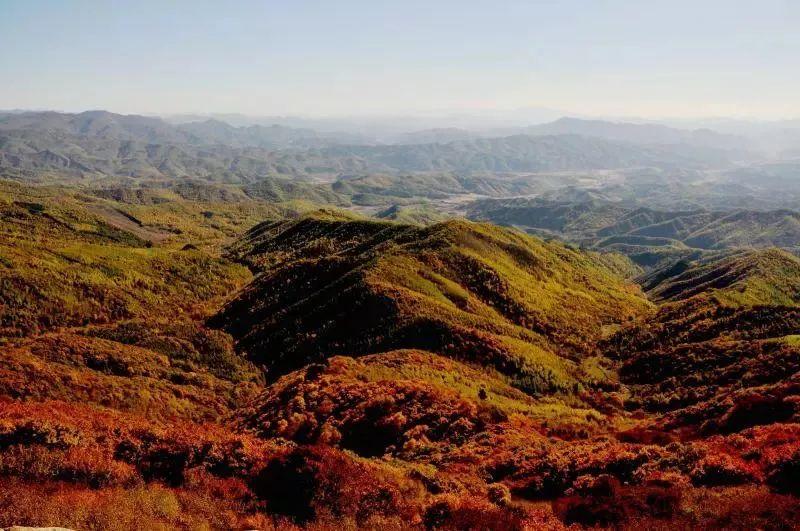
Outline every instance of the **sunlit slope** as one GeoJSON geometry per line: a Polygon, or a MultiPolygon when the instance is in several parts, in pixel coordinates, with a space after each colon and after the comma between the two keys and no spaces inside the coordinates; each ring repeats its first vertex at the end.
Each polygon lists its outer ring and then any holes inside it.
{"type": "Polygon", "coordinates": [[[3,355],[0,359],[0,396],[26,402],[57,400],[79,404],[101,406],[131,413],[152,420],[181,418],[198,421],[218,420],[252,396],[258,388],[259,374],[255,367],[232,352],[230,337],[218,331],[204,329],[194,324],[161,325],[130,322],[116,327],[98,328],[87,331],[52,333],[33,339],[14,340],[2,345],[3,355]]]}
{"type": "Polygon", "coordinates": [[[84,210],[72,210],[40,203],[13,202],[0,205],[0,335],[25,335],[61,326],[78,326],[146,315],[154,317],[201,311],[208,300],[225,295],[247,281],[249,273],[242,267],[198,250],[182,250],[153,247],[134,234],[115,227],[84,210]]]}

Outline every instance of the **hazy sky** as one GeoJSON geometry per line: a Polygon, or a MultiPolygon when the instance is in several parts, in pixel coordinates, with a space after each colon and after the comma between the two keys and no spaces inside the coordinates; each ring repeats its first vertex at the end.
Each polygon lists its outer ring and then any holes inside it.
{"type": "Polygon", "coordinates": [[[0,0],[0,108],[46,108],[72,111],[102,108],[118,112],[239,112],[253,114],[380,114],[544,107],[584,114],[655,117],[730,115],[772,118],[800,116],[800,0],[533,0],[261,1],[134,1],[0,0]]]}

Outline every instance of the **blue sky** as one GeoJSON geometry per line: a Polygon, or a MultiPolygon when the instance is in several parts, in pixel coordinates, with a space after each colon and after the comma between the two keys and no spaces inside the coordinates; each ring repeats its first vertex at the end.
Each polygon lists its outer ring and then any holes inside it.
{"type": "Polygon", "coordinates": [[[771,118],[800,116],[800,0],[634,0],[354,1],[114,1],[0,0],[0,108],[47,108],[72,111],[99,108],[120,112],[238,112],[261,115],[276,114],[335,115],[468,111],[542,107],[589,115],[655,117],[752,116],[771,118]]]}

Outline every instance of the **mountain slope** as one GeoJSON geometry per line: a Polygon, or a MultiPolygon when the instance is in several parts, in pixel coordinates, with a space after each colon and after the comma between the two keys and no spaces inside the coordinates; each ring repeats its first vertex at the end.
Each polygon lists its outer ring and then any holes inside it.
{"type": "Polygon", "coordinates": [[[800,409],[795,405],[800,392],[798,356],[800,352],[794,335],[800,328],[800,259],[777,249],[759,251],[735,252],[689,262],[680,262],[670,268],[652,273],[643,281],[653,297],[664,302],[653,317],[624,329],[609,339],[609,354],[614,352],[622,361],[619,377],[635,391],[630,404],[666,414],[662,422],[669,427],[715,433],[736,431],[756,425],[800,420],[800,409]]]}
{"type": "Polygon", "coordinates": [[[436,222],[443,221],[450,217],[440,212],[434,207],[426,203],[407,205],[394,204],[387,208],[376,213],[375,217],[379,219],[409,224],[427,225],[436,222]]]}
{"type": "MultiPolygon", "coordinates": [[[[794,528],[800,516],[798,466],[800,459],[800,259],[778,249],[707,253],[643,273],[622,255],[586,252],[487,224],[453,220],[425,227],[376,221],[330,209],[287,219],[290,208],[248,199],[238,187],[189,181],[165,187],[35,188],[0,182],[0,320],[11,324],[0,341],[0,527],[24,524],[82,529],[179,528],[244,529],[645,529],[794,528]],[[268,218],[233,241],[234,236],[260,216],[268,218]],[[636,276],[651,301],[631,282],[636,276]],[[229,258],[218,256],[227,243],[229,258]]],[[[597,227],[591,211],[564,209],[556,220],[565,227],[597,227]]],[[[647,227],[661,222],[637,212],[647,227]]]]}

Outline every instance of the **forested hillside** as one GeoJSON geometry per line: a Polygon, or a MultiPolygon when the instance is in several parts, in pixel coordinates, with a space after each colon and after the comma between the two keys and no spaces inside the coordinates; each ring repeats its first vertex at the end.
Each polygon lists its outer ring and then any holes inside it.
{"type": "MultiPolygon", "coordinates": [[[[305,188],[253,188],[182,180],[157,186],[43,187],[4,182],[0,191],[0,483],[0,524],[66,525],[75,529],[151,527],[272,528],[563,528],[570,526],[709,528],[735,521],[755,528],[791,527],[798,517],[796,373],[800,260],[778,249],[710,251],[643,270],[621,254],[589,251],[489,224],[456,219],[407,224],[314,205],[305,188]]],[[[603,215],[566,208],[553,226],[602,231],[605,223],[638,218],[609,211],[603,215]]],[[[386,218],[432,214],[398,207],[380,213],[386,218]]]]}

